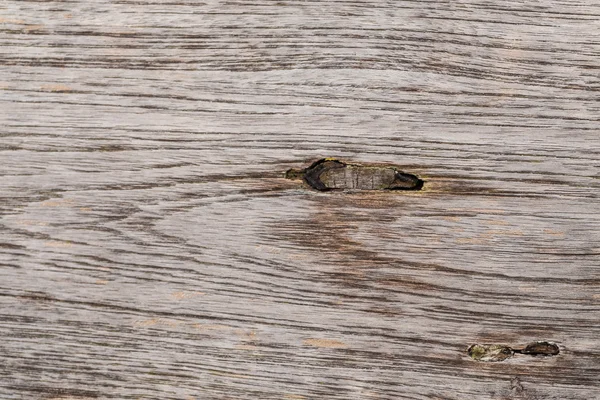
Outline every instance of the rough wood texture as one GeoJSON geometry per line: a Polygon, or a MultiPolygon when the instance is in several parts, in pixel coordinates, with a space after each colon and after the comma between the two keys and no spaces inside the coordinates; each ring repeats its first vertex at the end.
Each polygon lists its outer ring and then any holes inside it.
{"type": "Polygon", "coordinates": [[[493,400],[600,399],[600,213],[599,198],[600,136],[600,5],[585,1],[361,1],[49,1],[3,1],[0,5],[0,398],[45,400],[130,399],[192,400],[209,399],[398,399],[493,400]],[[283,172],[323,157],[336,157],[351,162],[391,163],[426,180],[423,191],[394,193],[319,193],[283,178],[283,172]],[[495,363],[474,362],[465,351],[474,342],[517,346],[536,340],[556,341],[562,353],[548,358],[522,356],[495,363]]]}

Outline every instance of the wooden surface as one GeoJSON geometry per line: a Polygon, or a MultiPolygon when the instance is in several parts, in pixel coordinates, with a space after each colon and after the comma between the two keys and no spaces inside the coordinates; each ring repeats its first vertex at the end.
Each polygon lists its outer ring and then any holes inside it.
{"type": "Polygon", "coordinates": [[[25,1],[4,0],[0,12],[0,398],[46,400],[128,399],[202,400],[286,399],[600,400],[600,174],[600,5],[590,1],[353,1],[25,1]],[[288,168],[303,168],[320,157],[336,157],[349,162],[394,164],[425,179],[424,191],[393,193],[319,193],[282,177],[288,168]],[[556,341],[562,353],[546,358],[519,355],[498,364],[472,361],[464,350],[474,342],[521,346],[532,340],[556,341]]]}

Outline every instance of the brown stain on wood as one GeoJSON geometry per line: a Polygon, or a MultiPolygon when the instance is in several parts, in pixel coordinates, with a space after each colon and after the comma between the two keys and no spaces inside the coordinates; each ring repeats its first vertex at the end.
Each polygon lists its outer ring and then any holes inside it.
{"type": "Polygon", "coordinates": [[[177,300],[182,300],[194,298],[199,296],[203,296],[206,294],[202,292],[193,292],[179,291],[171,294],[171,298],[172,297],[177,300]]]}
{"type": "Polygon", "coordinates": [[[42,91],[53,92],[64,93],[71,92],[72,88],[63,84],[45,84],[40,87],[42,91]]]}
{"type": "Polygon", "coordinates": [[[348,346],[345,343],[341,341],[333,339],[319,338],[310,338],[304,340],[303,343],[304,345],[309,346],[323,348],[344,348],[348,346]]]}

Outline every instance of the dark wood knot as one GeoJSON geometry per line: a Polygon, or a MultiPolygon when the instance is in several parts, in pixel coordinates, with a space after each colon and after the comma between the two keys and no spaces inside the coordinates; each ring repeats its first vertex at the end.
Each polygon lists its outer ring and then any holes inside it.
{"type": "Polygon", "coordinates": [[[349,164],[335,159],[326,158],[317,161],[307,168],[301,170],[291,169],[286,172],[285,177],[289,179],[302,179],[313,188],[320,191],[341,190],[420,190],[425,182],[414,175],[399,171],[393,166],[349,164]]]}

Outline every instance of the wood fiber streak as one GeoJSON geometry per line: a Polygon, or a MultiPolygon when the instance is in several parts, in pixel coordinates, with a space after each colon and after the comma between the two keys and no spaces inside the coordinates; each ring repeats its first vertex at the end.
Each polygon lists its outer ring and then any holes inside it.
{"type": "Polygon", "coordinates": [[[28,1],[4,0],[0,8],[0,398],[44,400],[129,399],[133,400],[278,399],[600,400],[600,99],[600,5],[590,1],[263,1],[28,1]],[[282,177],[285,170],[304,167],[325,156],[350,162],[392,164],[425,180],[423,191],[394,193],[320,193],[282,177]],[[470,360],[465,349],[474,342],[517,346],[543,339],[560,345],[560,355],[544,358],[517,354],[504,362],[486,363],[470,360]]]}

